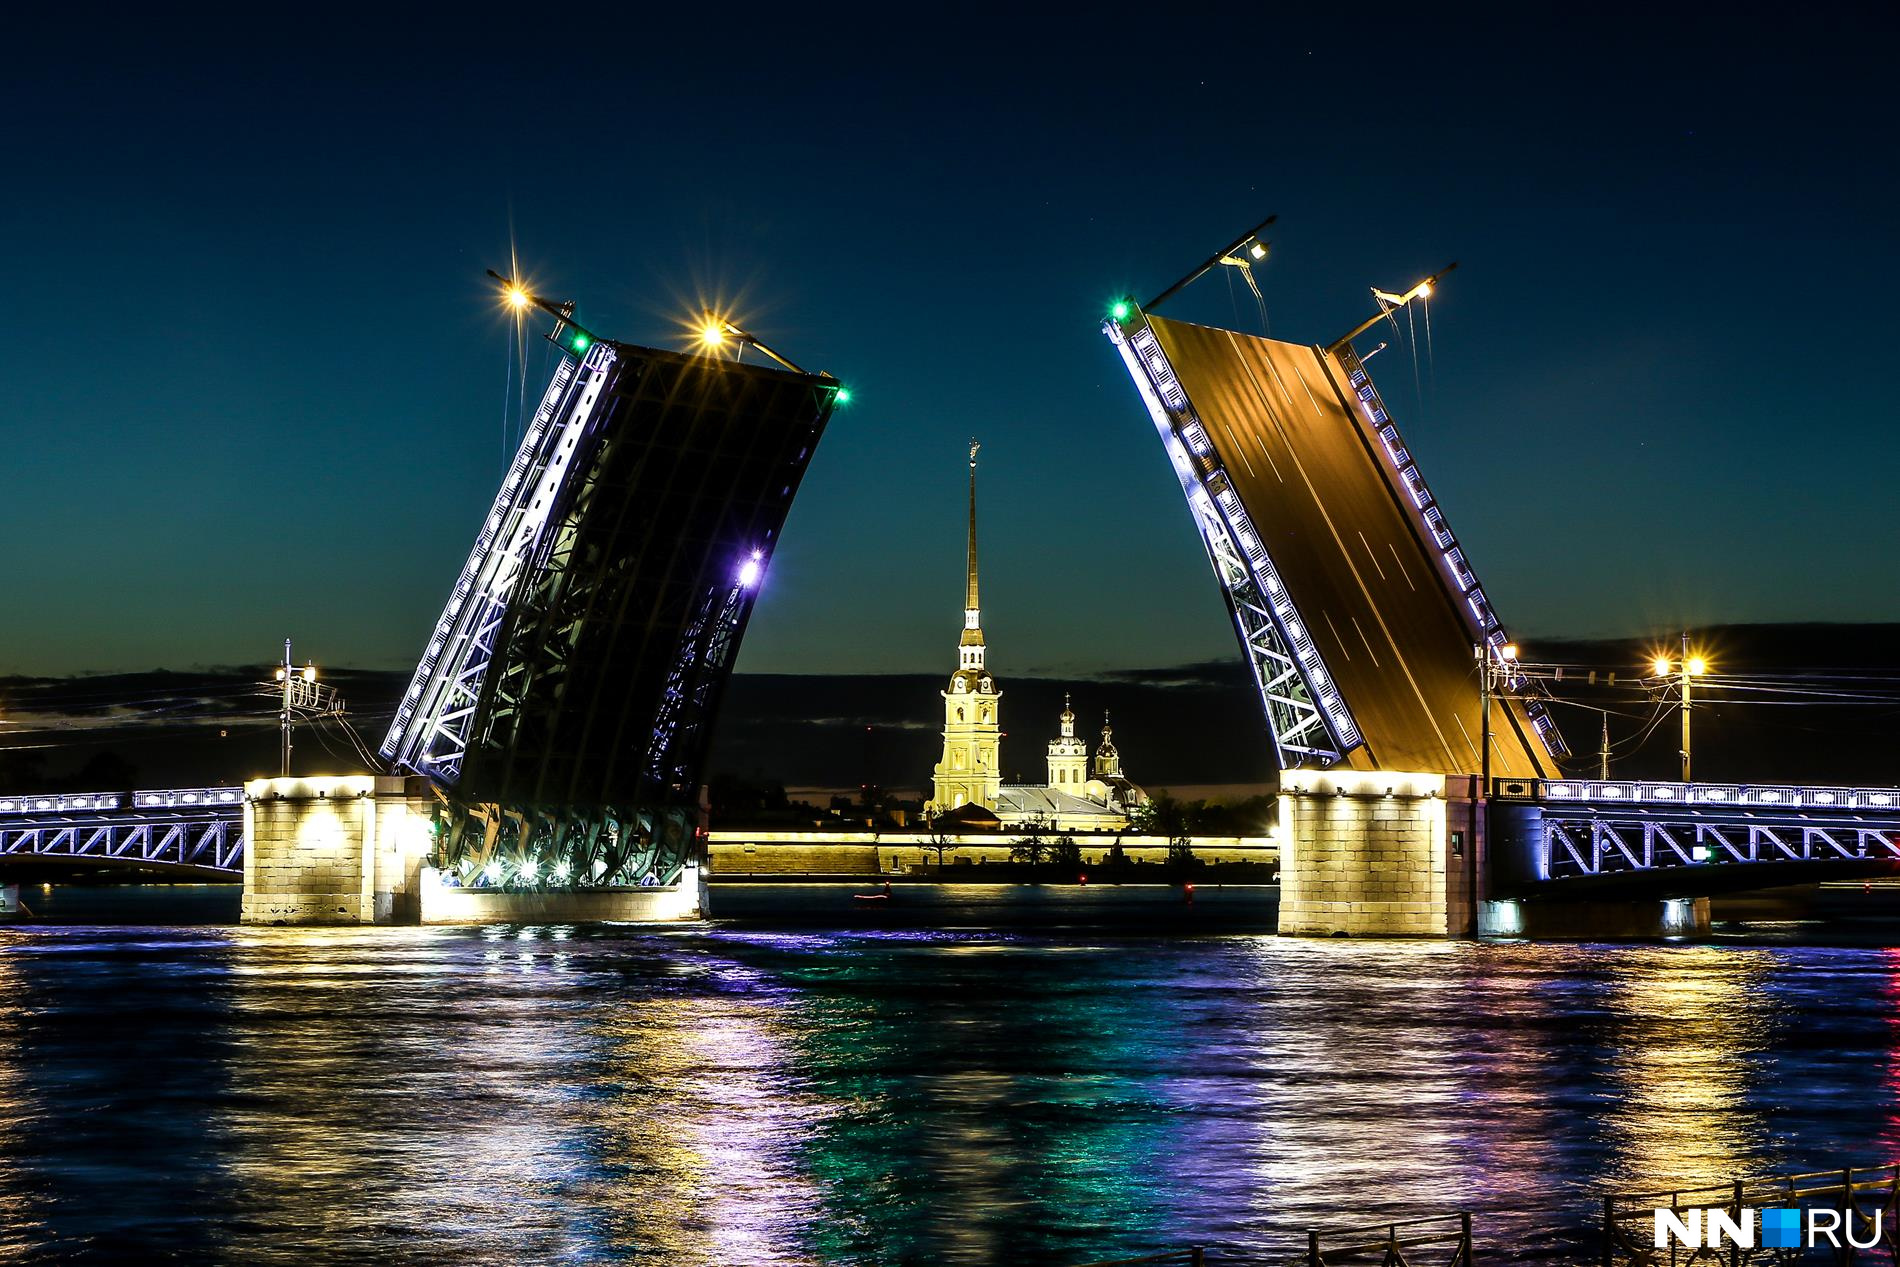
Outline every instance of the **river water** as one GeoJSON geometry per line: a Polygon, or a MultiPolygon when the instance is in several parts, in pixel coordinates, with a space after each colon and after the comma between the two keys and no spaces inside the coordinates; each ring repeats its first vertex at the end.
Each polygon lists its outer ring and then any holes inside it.
{"type": "Polygon", "coordinates": [[[77,1261],[754,1264],[1073,1263],[1205,1243],[1224,1261],[1286,1261],[1308,1227],[1472,1208],[1491,1257],[1594,1258],[1587,1227],[1605,1185],[1693,1183],[1787,1167],[1813,1169],[1900,1159],[1900,951],[1769,944],[1593,946],[1292,940],[1247,933],[1142,936],[1082,927],[1019,927],[974,907],[964,925],[943,931],[864,922],[782,929],[753,922],[674,927],[283,930],[201,925],[48,924],[0,930],[0,1263],[77,1261]]]}

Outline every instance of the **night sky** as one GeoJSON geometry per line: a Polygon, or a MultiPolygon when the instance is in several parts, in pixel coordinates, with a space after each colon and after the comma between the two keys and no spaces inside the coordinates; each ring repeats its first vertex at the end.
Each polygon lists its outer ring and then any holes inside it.
{"type": "MultiPolygon", "coordinates": [[[[1703,7],[1680,19],[1584,6],[1452,23],[1437,6],[1304,12],[1164,7],[1040,18],[947,7],[827,16],[814,9],[536,10],[473,28],[467,11],[408,26],[341,10],[258,8],[201,29],[74,8],[83,26],[13,29],[0,91],[0,221],[7,247],[0,361],[6,623],[0,673],[262,662],[291,634],[319,662],[388,668],[414,662],[507,461],[509,333],[482,269],[507,266],[512,238],[527,277],[611,337],[683,347],[685,322],[707,302],[857,394],[819,449],[756,612],[739,666],[752,672],[948,671],[960,623],[964,444],[981,437],[985,622],[998,675],[1076,675],[1232,657],[1233,638],[1173,477],[1099,320],[1117,293],[1148,297],[1269,211],[1281,214],[1261,279],[1275,336],[1326,343],[1371,312],[1368,285],[1398,290],[1454,258],[1462,264],[1431,306],[1431,350],[1394,344],[1371,367],[1506,623],[1522,638],[1633,633],[1715,621],[1898,620],[1894,367],[1900,270],[1891,11],[1803,6],[1751,20],[1703,7]]],[[[1254,301],[1222,271],[1167,306],[1168,315],[1258,330],[1254,301]]]]}

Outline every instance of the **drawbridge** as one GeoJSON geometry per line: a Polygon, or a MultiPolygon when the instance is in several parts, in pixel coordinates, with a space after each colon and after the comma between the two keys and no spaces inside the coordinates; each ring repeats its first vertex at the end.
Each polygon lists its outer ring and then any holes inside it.
{"type": "Polygon", "coordinates": [[[1281,768],[1338,766],[1467,776],[1483,769],[1483,676],[1486,660],[1504,668],[1492,728],[1491,772],[1500,777],[1548,777],[1565,749],[1553,721],[1509,666],[1507,634],[1395,422],[1349,341],[1322,348],[1167,319],[1123,303],[1105,326],[1150,414],[1190,508],[1256,683],[1281,768]]]}

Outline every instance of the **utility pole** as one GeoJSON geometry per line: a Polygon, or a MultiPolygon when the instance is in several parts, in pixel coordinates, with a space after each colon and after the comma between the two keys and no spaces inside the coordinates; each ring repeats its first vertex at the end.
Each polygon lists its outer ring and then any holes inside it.
{"type": "Polygon", "coordinates": [[[1490,759],[1492,742],[1491,721],[1491,663],[1489,645],[1481,642],[1475,649],[1480,662],[1481,674],[1481,709],[1480,800],[1487,800],[1490,787],[1490,759]]]}
{"type": "Polygon", "coordinates": [[[1687,630],[1682,633],[1682,654],[1680,662],[1681,780],[1685,785],[1691,782],[1691,658],[1689,654],[1687,630]]]}
{"type": "Polygon", "coordinates": [[[1506,644],[1494,652],[1488,641],[1474,645],[1474,656],[1479,662],[1481,677],[1481,744],[1479,789],[1472,807],[1471,838],[1465,850],[1466,890],[1471,913],[1469,931],[1476,936],[1479,924],[1479,883],[1478,852],[1481,838],[1488,850],[1488,803],[1491,790],[1490,768],[1493,737],[1491,718],[1494,683],[1493,674],[1516,662],[1519,650],[1515,644],[1506,644]]]}
{"type": "Polygon", "coordinates": [[[1608,709],[1603,712],[1602,721],[1599,780],[1605,782],[1609,781],[1610,745],[1608,722],[1608,709]]]}
{"type": "Polygon", "coordinates": [[[1650,666],[1655,677],[1665,682],[1674,674],[1679,687],[1679,704],[1681,727],[1681,781],[1686,784],[1692,781],[1691,740],[1692,678],[1706,674],[1709,666],[1703,656],[1691,654],[1688,634],[1685,629],[1682,636],[1680,661],[1673,663],[1668,657],[1659,655],[1650,666]]]}
{"type": "Polygon", "coordinates": [[[290,773],[292,746],[292,703],[293,681],[291,653],[292,641],[286,637],[284,645],[284,659],[277,672],[277,676],[282,683],[282,698],[280,714],[281,745],[280,776],[287,778],[290,773]]]}
{"type": "Polygon", "coordinates": [[[342,701],[330,687],[317,685],[315,663],[308,663],[300,671],[293,665],[291,640],[287,638],[284,644],[284,660],[276,669],[276,678],[281,687],[280,710],[280,777],[288,777],[290,773],[293,723],[299,711],[322,716],[342,715],[342,701]]]}

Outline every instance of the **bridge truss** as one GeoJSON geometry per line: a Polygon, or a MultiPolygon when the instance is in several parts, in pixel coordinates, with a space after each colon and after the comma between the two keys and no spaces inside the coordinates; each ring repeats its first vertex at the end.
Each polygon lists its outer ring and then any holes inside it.
{"type": "Polygon", "coordinates": [[[1778,864],[1867,864],[1900,866],[1900,789],[1615,781],[1536,780],[1499,782],[1500,846],[1529,848],[1527,880],[1558,881],[1685,869],[1778,864]]]}
{"type": "Polygon", "coordinates": [[[1351,713],[1246,510],[1154,331],[1144,322],[1128,326],[1112,320],[1103,327],[1120,354],[1155,425],[1190,508],[1224,596],[1265,711],[1280,767],[1331,766],[1361,742],[1351,713]]]}
{"type": "Polygon", "coordinates": [[[158,869],[177,869],[235,879],[241,873],[243,849],[243,792],[237,788],[217,787],[0,797],[0,864],[79,861],[158,869]]]}

